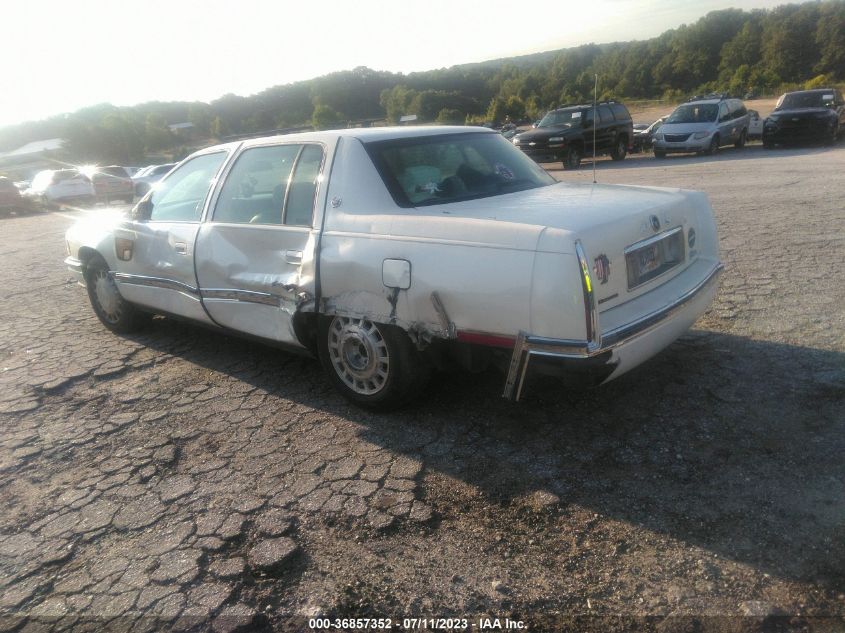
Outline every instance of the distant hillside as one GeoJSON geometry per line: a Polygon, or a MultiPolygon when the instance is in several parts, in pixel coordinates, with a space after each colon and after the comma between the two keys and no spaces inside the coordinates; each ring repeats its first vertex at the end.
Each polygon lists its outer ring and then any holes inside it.
{"type": "Polygon", "coordinates": [[[407,74],[384,72],[361,67],[287,85],[276,86],[249,97],[228,94],[210,103],[155,102],[120,108],[106,104],[89,107],[69,115],[0,129],[0,151],[11,149],[30,141],[55,137],[67,138],[66,152],[71,160],[128,163],[141,161],[146,154],[168,152],[183,155],[194,143],[231,134],[249,133],[309,124],[319,128],[344,127],[351,121],[384,118],[395,123],[402,114],[418,114],[419,120],[455,123],[532,118],[558,103],[591,99],[594,74],[600,75],[600,97],[626,99],[678,99],[694,92],[725,91],[741,95],[749,91],[771,94],[789,87],[826,84],[845,80],[845,0],[828,0],[747,12],[735,9],[712,12],[695,23],[670,30],[651,40],[584,46],[407,74]],[[192,137],[175,135],[167,125],[186,121],[193,124],[192,137]]]}

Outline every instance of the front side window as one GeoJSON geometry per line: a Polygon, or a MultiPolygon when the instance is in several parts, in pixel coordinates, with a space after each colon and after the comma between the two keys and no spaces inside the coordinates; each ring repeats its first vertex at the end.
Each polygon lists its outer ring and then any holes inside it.
{"type": "Polygon", "coordinates": [[[598,111],[599,119],[601,123],[609,123],[614,121],[613,114],[608,106],[599,106],[598,111]]]}
{"type": "Polygon", "coordinates": [[[190,222],[199,222],[204,203],[212,183],[227,155],[227,152],[216,152],[196,157],[184,163],[153,189],[149,201],[151,208],[149,216],[151,221],[190,222]]]}
{"type": "Polygon", "coordinates": [[[455,134],[399,139],[367,143],[367,150],[395,201],[400,207],[412,207],[446,203],[504,194],[553,184],[555,180],[533,161],[499,134],[478,133],[474,134],[455,134]]]}

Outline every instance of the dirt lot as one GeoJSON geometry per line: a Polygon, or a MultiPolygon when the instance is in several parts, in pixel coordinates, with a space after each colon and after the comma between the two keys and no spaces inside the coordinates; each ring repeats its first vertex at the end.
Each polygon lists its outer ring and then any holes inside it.
{"type": "MultiPolygon", "coordinates": [[[[404,631],[403,618],[467,617],[469,630],[481,630],[479,617],[520,619],[532,631],[841,631],[845,625],[845,225],[845,144],[834,148],[725,150],[716,157],[629,158],[621,164],[599,160],[598,181],[683,187],[708,191],[716,213],[726,268],[718,300],[691,332],[647,364],[604,388],[583,393],[549,380],[531,380],[524,402],[511,406],[499,399],[503,378],[497,374],[439,376],[418,406],[397,414],[375,416],[350,406],[329,388],[315,362],[162,318],[141,336],[121,338],[104,331],[63,266],[63,234],[75,212],[0,219],[0,263],[6,287],[0,323],[0,631],[213,629],[308,630],[306,617],[387,617],[404,631]]],[[[579,172],[552,172],[565,181],[591,180],[589,162],[579,172]]]]}

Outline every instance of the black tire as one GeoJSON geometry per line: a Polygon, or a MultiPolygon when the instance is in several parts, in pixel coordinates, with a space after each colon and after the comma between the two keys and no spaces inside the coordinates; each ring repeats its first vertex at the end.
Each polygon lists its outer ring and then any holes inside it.
{"type": "Polygon", "coordinates": [[[624,160],[627,154],[627,144],[625,138],[621,138],[611,152],[611,156],[612,160],[616,161],[620,161],[624,160]]]}
{"type": "Polygon", "coordinates": [[[85,278],[89,299],[96,315],[103,325],[111,331],[119,333],[129,333],[139,330],[149,322],[151,315],[138,309],[122,297],[109,273],[108,265],[102,257],[94,256],[88,263],[85,270],[85,278]]]}
{"type": "Polygon", "coordinates": [[[747,134],[746,130],[743,130],[740,135],[739,139],[735,142],[735,148],[740,149],[744,147],[746,143],[747,139],[747,134]]]}
{"type": "Polygon", "coordinates": [[[422,392],[429,376],[429,368],[404,331],[397,327],[374,323],[365,319],[335,316],[321,318],[318,336],[318,350],[321,363],[330,381],[343,396],[352,402],[367,409],[384,411],[394,409],[406,404],[422,392]]]}
{"type": "Polygon", "coordinates": [[[839,138],[839,130],[837,125],[832,131],[831,135],[827,140],[825,144],[829,146],[835,145],[839,138]]]}
{"type": "Polygon", "coordinates": [[[654,152],[654,157],[657,159],[665,159],[666,157],[666,152],[664,151],[655,149],[654,152]]]}
{"type": "Polygon", "coordinates": [[[708,148],[705,152],[706,155],[710,156],[718,154],[719,149],[720,145],[720,139],[718,135],[714,135],[708,148]]]}
{"type": "Polygon", "coordinates": [[[571,170],[578,169],[581,163],[582,157],[580,148],[576,146],[570,145],[567,150],[563,160],[563,166],[565,170],[571,170]]]}

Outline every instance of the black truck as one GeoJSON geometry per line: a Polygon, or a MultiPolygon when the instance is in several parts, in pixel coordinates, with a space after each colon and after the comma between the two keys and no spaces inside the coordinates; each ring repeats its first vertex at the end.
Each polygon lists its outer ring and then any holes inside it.
{"type": "Polygon", "coordinates": [[[609,154],[613,160],[624,160],[634,138],[632,119],[626,107],[621,103],[610,101],[596,104],[562,106],[548,112],[534,129],[516,135],[513,139],[514,144],[539,163],[562,161],[564,169],[578,169],[583,157],[593,155],[593,140],[595,136],[595,154],[600,155],[609,154]]]}

